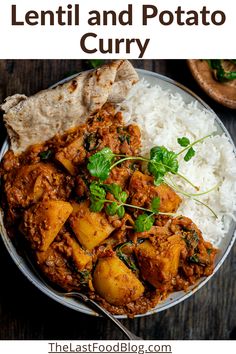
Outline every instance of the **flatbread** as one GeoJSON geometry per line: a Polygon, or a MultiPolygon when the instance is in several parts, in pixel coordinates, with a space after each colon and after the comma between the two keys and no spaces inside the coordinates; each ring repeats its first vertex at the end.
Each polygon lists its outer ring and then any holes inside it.
{"type": "Polygon", "coordinates": [[[27,149],[30,145],[41,143],[51,138],[57,133],[62,134],[67,130],[80,124],[85,122],[86,118],[101,108],[106,102],[117,103],[122,102],[126,97],[132,85],[138,81],[138,76],[135,70],[129,61],[125,60],[118,60],[107,64],[95,70],[84,72],[67,82],[54,88],[41,91],[34,95],[29,97],[18,94],[8,97],[0,107],[5,112],[3,117],[10,139],[11,149],[16,153],[20,153],[27,149]]]}

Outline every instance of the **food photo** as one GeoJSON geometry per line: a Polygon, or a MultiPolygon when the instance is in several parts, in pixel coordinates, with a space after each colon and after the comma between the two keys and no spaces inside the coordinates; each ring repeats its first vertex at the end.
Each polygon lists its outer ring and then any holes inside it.
{"type": "Polygon", "coordinates": [[[236,339],[235,306],[235,283],[236,169],[235,126],[236,90],[235,60],[122,60],[0,60],[0,86],[1,134],[0,171],[1,182],[0,197],[1,264],[3,283],[0,299],[0,310],[2,314],[1,339],[138,339],[236,339]]]}

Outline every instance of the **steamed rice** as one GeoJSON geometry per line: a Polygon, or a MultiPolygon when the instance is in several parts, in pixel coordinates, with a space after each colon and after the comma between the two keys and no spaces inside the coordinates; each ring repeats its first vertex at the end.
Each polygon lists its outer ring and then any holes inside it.
{"type": "MultiPolygon", "coordinates": [[[[177,142],[177,138],[185,136],[192,142],[214,132],[213,136],[194,146],[196,154],[188,163],[184,161],[183,156],[179,158],[179,172],[200,188],[201,193],[219,184],[219,188],[197,198],[212,208],[217,215],[217,220],[206,207],[181,194],[183,201],[177,212],[191,218],[201,230],[205,239],[210,241],[217,247],[228,231],[236,209],[236,160],[232,145],[226,135],[218,133],[214,114],[200,107],[197,102],[185,103],[181,95],[177,93],[173,93],[158,86],[150,86],[146,81],[142,80],[133,87],[125,101],[120,108],[124,113],[125,124],[135,123],[140,126],[142,137],[142,155],[148,155],[151,148],[156,145],[163,145],[169,149],[177,152],[182,149],[177,142]]],[[[179,177],[169,174],[172,181],[183,191],[190,193],[199,193],[179,177]]]]}

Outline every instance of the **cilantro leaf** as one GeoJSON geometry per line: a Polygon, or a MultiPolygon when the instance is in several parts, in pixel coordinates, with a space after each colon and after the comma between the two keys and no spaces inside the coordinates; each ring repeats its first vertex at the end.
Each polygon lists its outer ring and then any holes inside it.
{"type": "Polygon", "coordinates": [[[122,206],[119,206],[117,210],[117,214],[119,218],[123,218],[125,214],[125,210],[124,206],[120,205],[122,206]]]}
{"type": "Polygon", "coordinates": [[[195,154],[195,150],[191,147],[187,152],[185,156],[184,155],[184,159],[187,163],[195,154]]]}
{"type": "Polygon", "coordinates": [[[107,215],[112,216],[114,216],[117,212],[118,206],[116,202],[112,202],[112,203],[107,205],[105,210],[107,215]]]}
{"type": "Polygon", "coordinates": [[[89,188],[90,190],[90,199],[91,203],[90,206],[90,210],[93,212],[99,212],[103,209],[105,200],[106,194],[105,190],[97,184],[95,183],[91,183],[89,188]]]}
{"type": "Polygon", "coordinates": [[[155,185],[158,185],[162,183],[164,178],[165,173],[166,173],[165,169],[161,163],[153,162],[149,162],[148,167],[148,171],[153,175],[155,179],[154,181],[155,185]]]}
{"type": "Polygon", "coordinates": [[[104,189],[96,183],[92,182],[94,183],[91,183],[89,188],[90,190],[91,195],[94,197],[98,198],[99,199],[105,199],[106,195],[106,193],[104,189]]]}
{"type": "Polygon", "coordinates": [[[171,172],[175,174],[178,170],[178,166],[177,155],[172,151],[170,151],[164,147],[160,147],[162,154],[162,160],[164,167],[165,165],[166,171],[167,172],[171,172]]]}
{"type": "Polygon", "coordinates": [[[113,183],[111,184],[104,184],[104,189],[105,187],[106,191],[110,192],[115,198],[115,199],[119,200],[120,193],[122,192],[122,189],[120,185],[113,183]]]}
{"type": "Polygon", "coordinates": [[[90,206],[90,210],[93,212],[99,212],[103,209],[104,205],[104,202],[100,200],[98,200],[93,197],[90,198],[91,203],[90,206]]]}
{"type": "Polygon", "coordinates": [[[158,213],[160,206],[160,198],[158,197],[154,197],[151,202],[151,208],[153,212],[158,213]]]}
{"type": "Polygon", "coordinates": [[[106,207],[105,211],[107,215],[112,216],[116,214],[120,217],[118,218],[123,218],[125,211],[124,204],[128,196],[126,192],[121,190],[123,189],[117,184],[106,184],[100,185],[95,182],[93,182],[90,186],[90,199],[91,203],[90,206],[90,210],[94,212],[98,212],[102,210],[104,206],[105,203],[109,203],[106,207]],[[107,191],[111,192],[115,197],[117,201],[112,201],[106,200],[106,195],[107,191]]]}
{"type": "Polygon", "coordinates": [[[117,200],[123,203],[125,203],[128,197],[128,194],[124,191],[122,189],[120,185],[116,184],[112,183],[114,184],[105,184],[104,186],[105,190],[110,192],[115,198],[117,200]]]}
{"type": "Polygon", "coordinates": [[[112,203],[106,207],[106,213],[109,215],[113,215],[117,214],[119,218],[123,218],[123,217],[125,213],[125,209],[123,205],[121,204],[125,203],[128,197],[128,194],[124,191],[122,189],[120,185],[116,184],[112,183],[114,184],[104,184],[103,187],[104,187],[106,191],[110,192],[114,196],[117,201],[112,203]],[[116,203],[119,202],[121,203],[116,203]]]}
{"type": "Polygon", "coordinates": [[[153,216],[151,214],[149,215],[145,213],[140,215],[139,215],[137,219],[135,221],[135,230],[136,232],[140,232],[149,231],[153,225],[155,220],[153,216]]]}
{"type": "Polygon", "coordinates": [[[89,157],[89,162],[87,166],[88,170],[92,176],[99,178],[100,180],[104,180],[108,178],[109,176],[111,164],[115,155],[110,148],[106,147],[100,151],[89,157]]]}
{"type": "Polygon", "coordinates": [[[124,191],[123,190],[120,194],[120,199],[119,200],[123,203],[125,203],[128,197],[128,194],[124,191]]]}
{"type": "Polygon", "coordinates": [[[190,143],[190,140],[186,137],[181,137],[183,138],[178,138],[177,141],[179,145],[183,147],[187,147],[190,143]]]}
{"type": "Polygon", "coordinates": [[[169,150],[163,146],[155,146],[157,147],[153,147],[150,151],[150,161],[148,164],[148,169],[151,174],[155,177],[155,184],[157,185],[163,182],[163,179],[166,173],[169,172],[176,174],[178,171],[178,167],[179,167],[178,163],[177,156],[174,152],[169,150]]]}
{"type": "Polygon", "coordinates": [[[164,175],[160,175],[160,174],[156,176],[154,180],[154,184],[155,186],[159,186],[160,184],[164,183],[164,175]]]}

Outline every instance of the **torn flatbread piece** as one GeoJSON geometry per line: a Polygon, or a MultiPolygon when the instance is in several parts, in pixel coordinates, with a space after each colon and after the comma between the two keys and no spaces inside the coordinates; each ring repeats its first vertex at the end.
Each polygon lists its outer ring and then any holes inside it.
{"type": "Polygon", "coordinates": [[[15,153],[20,153],[27,149],[30,145],[41,143],[51,138],[56,134],[61,134],[70,129],[86,121],[89,116],[100,109],[106,102],[117,103],[122,102],[126,97],[132,85],[138,81],[138,76],[135,70],[129,61],[125,60],[118,60],[107,64],[95,70],[84,72],[65,83],[49,89],[41,91],[34,95],[29,97],[17,94],[7,98],[5,102],[1,105],[1,109],[5,112],[3,118],[10,138],[11,148],[15,153]]]}

